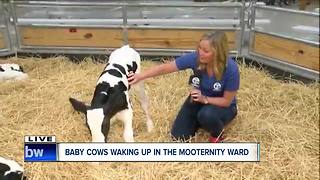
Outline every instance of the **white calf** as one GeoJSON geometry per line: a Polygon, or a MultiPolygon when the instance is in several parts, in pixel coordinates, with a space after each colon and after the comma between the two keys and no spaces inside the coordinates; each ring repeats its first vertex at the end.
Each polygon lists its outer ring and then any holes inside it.
{"type": "Polygon", "coordinates": [[[15,80],[22,80],[27,78],[29,76],[23,71],[22,67],[16,64],[0,64],[0,81],[15,80]]]}
{"type": "Polygon", "coordinates": [[[0,157],[0,180],[25,180],[26,178],[27,177],[23,175],[23,169],[17,162],[0,157]]]}
{"type": "MultiPolygon", "coordinates": [[[[92,142],[107,142],[107,138],[110,126],[110,121],[113,116],[117,119],[123,120],[124,126],[124,130],[123,134],[125,142],[134,142],[132,124],[133,112],[129,96],[129,89],[130,89],[127,78],[128,72],[140,72],[140,55],[133,49],[126,45],[112,52],[109,58],[109,60],[104,70],[100,76],[97,83],[91,104],[91,106],[85,105],[84,103],[72,98],[68,98],[75,110],[82,112],[86,115],[86,121],[92,136],[92,142]]],[[[140,102],[148,120],[146,121],[148,132],[150,132],[153,128],[153,123],[148,112],[148,100],[144,88],[143,82],[136,84],[139,92],[140,102]]]]}

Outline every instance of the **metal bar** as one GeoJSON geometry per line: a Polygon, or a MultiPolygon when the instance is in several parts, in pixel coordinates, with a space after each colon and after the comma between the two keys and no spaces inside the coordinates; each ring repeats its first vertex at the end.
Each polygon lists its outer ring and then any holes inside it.
{"type": "MultiPolygon", "coordinates": [[[[69,49],[67,50],[72,49],[95,50],[99,50],[99,49],[103,50],[109,47],[83,47],[65,46],[64,47],[58,46],[33,46],[21,45],[22,49],[33,49],[37,48],[44,49],[69,49]]],[[[189,51],[195,51],[195,49],[176,49],[158,48],[136,48],[134,49],[138,49],[146,51],[168,51],[172,52],[189,51]]],[[[232,52],[237,52],[235,51],[229,51],[232,52]]],[[[116,48],[111,48],[114,49],[116,48]]]]}
{"type": "Polygon", "coordinates": [[[169,3],[153,2],[151,3],[129,3],[126,5],[131,6],[142,6],[146,7],[150,6],[165,7],[233,7],[231,8],[237,7],[241,7],[241,3],[234,2],[230,3],[212,2],[203,2],[199,3],[195,2],[173,2],[169,3]]]}
{"type": "MultiPolygon", "coordinates": [[[[163,26],[161,25],[144,25],[147,24],[142,22],[144,21],[139,21],[140,25],[134,23],[130,21],[130,24],[123,24],[127,22],[125,22],[119,23],[124,20],[121,19],[117,19],[119,20],[114,20],[108,21],[113,25],[109,25],[105,22],[107,22],[107,20],[103,20],[106,24],[97,24],[89,23],[91,21],[86,21],[81,23],[77,23],[73,22],[73,24],[69,23],[58,23],[55,21],[57,24],[48,22],[44,20],[39,22],[35,21],[24,22],[20,20],[17,24],[17,26],[31,26],[29,25],[36,26],[47,26],[62,27],[66,27],[70,26],[75,27],[120,27],[124,26],[128,28],[138,27],[149,28],[164,28],[162,29],[171,28],[180,28],[178,29],[185,28],[193,28],[198,29],[196,28],[204,29],[208,28],[209,29],[215,28],[220,29],[230,29],[234,30],[236,29],[240,29],[242,28],[236,26],[236,28],[232,23],[228,26],[220,26],[224,24],[210,24],[213,26],[208,26],[208,23],[202,22],[204,23],[202,24],[207,26],[201,26],[200,22],[196,23],[190,24],[190,26],[185,26],[189,24],[187,23],[182,23],[180,24],[184,26],[178,26],[178,24],[174,24],[174,22],[172,22],[172,26],[168,25],[163,26]],[[116,21],[119,24],[115,24],[116,21]]],[[[160,19],[159,22],[161,22],[160,19]]],[[[151,21],[146,21],[149,22],[151,21]]]]}
{"type": "Polygon", "coordinates": [[[105,8],[110,7],[117,7],[122,5],[120,4],[113,4],[107,5],[109,4],[97,5],[81,5],[77,4],[69,5],[59,5],[43,4],[13,4],[19,8],[22,8],[35,7],[39,9],[40,8],[51,8],[55,7],[70,8],[81,8],[88,7],[92,8],[107,7],[105,8]]]}
{"type": "MultiPolygon", "coordinates": [[[[151,50],[137,49],[135,49],[139,52],[144,56],[146,55],[157,56],[180,56],[186,53],[189,53],[194,51],[195,50],[185,51],[178,51],[174,52],[166,51],[152,51],[152,48],[151,50]]],[[[229,56],[233,57],[234,55],[235,57],[236,52],[234,51],[232,52],[230,52],[229,56]]]]}
{"type": "Polygon", "coordinates": [[[263,55],[252,52],[249,52],[249,56],[246,57],[249,58],[261,63],[278,69],[292,73],[306,78],[311,79],[318,81],[319,81],[319,72],[313,70],[300,66],[282,61],[272,58],[264,56],[263,55]]]}
{"type": "Polygon", "coordinates": [[[313,12],[304,11],[291,9],[282,8],[278,7],[270,6],[256,6],[255,4],[255,8],[260,9],[273,10],[280,11],[284,12],[289,13],[301,14],[311,16],[319,17],[319,13],[313,12]]]}
{"type": "Polygon", "coordinates": [[[255,26],[256,20],[255,16],[256,18],[256,8],[255,4],[257,3],[257,0],[253,0],[252,4],[251,15],[251,26],[250,30],[252,30],[255,26]]]}
{"type": "Polygon", "coordinates": [[[140,24],[151,23],[170,23],[178,25],[183,25],[195,23],[197,24],[216,25],[239,25],[240,23],[240,19],[190,19],[192,18],[184,19],[178,19],[174,18],[176,19],[128,19],[128,23],[140,24]]]}
{"type": "Polygon", "coordinates": [[[102,50],[94,50],[80,49],[76,50],[70,49],[72,50],[58,49],[19,49],[18,53],[33,53],[31,54],[44,53],[55,54],[59,53],[68,54],[108,54],[114,50],[116,48],[105,48],[102,50]]]}
{"type": "Polygon", "coordinates": [[[210,21],[212,20],[200,20],[188,19],[186,22],[186,19],[182,20],[183,19],[174,19],[168,20],[160,19],[156,20],[152,19],[145,19],[142,21],[138,21],[129,19],[128,22],[128,26],[133,27],[155,27],[160,28],[158,27],[169,28],[175,27],[186,28],[191,28],[189,27],[196,28],[207,28],[211,29],[216,27],[218,28],[231,29],[235,29],[239,28],[240,20],[235,20],[225,19],[210,21]]]}
{"type": "Polygon", "coordinates": [[[4,51],[0,50],[0,55],[3,56],[8,56],[14,54],[14,52],[10,50],[6,49],[4,49],[2,50],[4,51]]]}
{"type": "MultiPolygon", "coordinates": [[[[86,48],[82,49],[68,49],[68,50],[56,48],[41,48],[43,49],[35,48],[25,48],[19,50],[19,53],[59,53],[78,54],[109,54],[114,50],[117,48],[108,48],[90,49],[86,48]]],[[[195,50],[188,50],[182,49],[178,50],[168,49],[151,49],[137,48],[136,50],[140,52],[142,56],[143,55],[162,56],[179,56],[185,53],[193,52],[195,50]]],[[[232,56],[238,52],[236,51],[230,51],[230,56],[232,56]]]]}
{"type": "Polygon", "coordinates": [[[72,23],[76,24],[80,24],[84,23],[89,25],[91,24],[104,23],[117,24],[122,25],[123,21],[122,19],[57,19],[33,18],[19,18],[17,22],[19,25],[32,24],[43,24],[41,23],[48,24],[72,24],[72,23]]]}
{"type": "Polygon", "coordinates": [[[250,24],[249,31],[249,45],[248,50],[249,54],[251,50],[252,51],[253,44],[255,40],[255,36],[254,35],[253,30],[255,26],[255,23],[256,19],[255,20],[256,15],[255,14],[256,10],[255,10],[256,8],[255,3],[256,5],[256,0],[253,0],[252,4],[251,11],[249,19],[250,24]]]}
{"type": "MultiPolygon", "coordinates": [[[[8,34],[7,21],[5,17],[4,7],[3,2],[0,2],[0,22],[2,21],[6,24],[0,24],[0,34],[2,31],[4,36],[3,36],[5,44],[4,43],[5,47],[1,49],[0,50],[0,54],[4,53],[8,51],[9,51],[8,46],[8,37],[6,37],[10,34],[8,34]]],[[[9,45],[10,47],[10,44],[9,45]]]]}
{"type": "Polygon", "coordinates": [[[318,27],[312,26],[299,25],[295,26],[292,26],[292,30],[293,29],[300,32],[305,32],[303,33],[307,32],[313,34],[319,35],[319,27],[317,26],[318,27]]]}
{"type": "Polygon", "coordinates": [[[128,29],[174,29],[191,30],[230,30],[234,31],[236,30],[240,30],[240,27],[236,28],[230,27],[193,27],[187,26],[189,27],[183,26],[176,27],[174,26],[128,26],[128,29]]]}
{"type": "MultiPolygon", "coordinates": [[[[49,54],[59,53],[78,54],[110,54],[115,48],[106,48],[102,50],[88,50],[84,49],[79,50],[73,49],[75,50],[69,50],[66,52],[65,50],[61,49],[23,49],[19,50],[19,53],[51,53],[49,54]]],[[[144,51],[136,50],[141,52],[139,53],[142,55],[162,56],[177,56],[182,54],[184,52],[169,52],[161,51],[163,52],[151,51],[144,51]]]]}
{"type": "Polygon", "coordinates": [[[120,2],[94,2],[90,1],[86,2],[82,1],[45,1],[11,1],[12,4],[19,5],[31,6],[35,7],[36,5],[45,6],[43,5],[49,6],[47,5],[60,6],[75,6],[73,5],[80,6],[106,6],[121,5],[124,3],[120,2]]]}
{"type": "Polygon", "coordinates": [[[245,7],[246,3],[245,5],[245,0],[242,0],[242,6],[240,10],[240,28],[241,26],[240,31],[240,39],[238,43],[238,49],[237,47],[239,55],[242,56],[242,46],[244,45],[244,41],[243,36],[244,38],[245,24],[244,20],[245,16],[245,7]]]}
{"type": "MultiPolygon", "coordinates": [[[[126,46],[128,43],[128,32],[127,27],[128,21],[127,10],[127,6],[125,5],[124,4],[122,8],[123,22],[123,42],[126,46]]],[[[124,1],[125,3],[125,0],[124,1]]]]}
{"type": "MultiPolygon", "coordinates": [[[[193,27],[187,26],[189,27],[181,26],[177,27],[173,26],[129,26],[131,25],[127,26],[126,25],[127,29],[177,29],[200,30],[207,30],[205,29],[212,30],[238,30],[242,29],[240,27],[236,28],[230,27],[193,27]]],[[[70,27],[89,28],[113,28],[117,29],[118,28],[123,28],[123,26],[117,25],[119,26],[113,25],[81,25],[63,24],[17,24],[18,27],[70,27]]]]}
{"type": "Polygon", "coordinates": [[[319,42],[310,41],[298,38],[287,36],[286,35],[282,35],[274,33],[268,32],[257,30],[254,29],[253,32],[256,32],[264,34],[271,35],[273,36],[282,38],[295,41],[300,42],[302,42],[306,44],[318,47],[319,46],[319,42]]]}
{"type": "Polygon", "coordinates": [[[46,50],[53,49],[65,49],[70,50],[74,49],[81,50],[97,50],[101,49],[102,50],[107,48],[109,47],[82,47],[66,46],[41,46],[43,45],[36,46],[38,45],[31,46],[25,45],[21,45],[21,49],[48,49],[46,50]]]}
{"type": "MultiPolygon", "coordinates": [[[[192,52],[196,50],[194,49],[175,49],[159,48],[151,48],[153,49],[147,48],[135,48],[135,49],[143,51],[148,51],[159,52],[163,51],[170,52],[192,52]]],[[[237,53],[237,51],[229,51],[229,53],[237,53]]]]}
{"type": "Polygon", "coordinates": [[[14,47],[13,42],[9,29],[10,28],[12,27],[10,23],[10,15],[8,11],[5,11],[4,6],[2,3],[3,7],[2,6],[4,14],[4,15],[6,26],[6,32],[8,36],[8,40],[7,41],[9,42],[7,42],[9,45],[9,51],[13,51],[15,49],[15,45],[14,47]]]}
{"type": "Polygon", "coordinates": [[[88,28],[111,28],[113,29],[122,28],[122,25],[117,25],[119,26],[115,25],[81,25],[65,24],[17,24],[18,27],[50,27],[54,28],[65,27],[63,28],[67,27],[71,27],[88,28]]]}
{"type": "Polygon", "coordinates": [[[11,50],[7,48],[2,48],[4,49],[0,49],[0,53],[7,52],[11,50]]]}
{"type": "Polygon", "coordinates": [[[20,31],[19,32],[16,25],[17,23],[17,16],[15,8],[13,3],[11,3],[11,0],[9,4],[12,17],[12,23],[14,27],[15,33],[15,38],[16,36],[15,41],[16,41],[15,44],[14,49],[13,47],[14,52],[18,52],[17,51],[20,47],[21,43],[20,36],[21,38],[20,31]]]}
{"type": "Polygon", "coordinates": [[[200,3],[192,2],[169,2],[171,3],[166,2],[160,3],[162,2],[152,2],[148,3],[142,2],[143,3],[135,2],[100,2],[102,1],[96,2],[92,1],[88,2],[80,1],[66,1],[62,2],[60,1],[56,2],[42,1],[12,1],[12,3],[19,5],[51,5],[68,6],[72,5],[89,6],[99,6],[116,5],[137,6],[142,6],[146,7],[148,6],[152,6],[163,7],[161,6],[170,7],[241,7],[241,3],[234,2],[230,3],[210,2],[204,2],[200,3]]]}
{"type": "Polygon", "coordinates": [[[166,24],[170,23],[173,24],[177,26],[178,25],[198,24],[211,25],[228,25],[232,26],[236,25],[240,25],[241,20],[239,19],[127,19],[127,16],[125,11],[123,15],[125,19],[61,19],[29,18],[20,18],[16,20],[19,25],[24,24],[39,24],[43,23],[48,24],[56,24],[54,23],[61,24],[98,24],[96,23],[104,24],[102,23],[111,24],[117,24],[121,25],[122,24],[126,21],[130,24],[141,24],[162,23],[166,24]]]}
{"type": "MultiPolygon", "coordinates": [[[[0,1],[0,11],[1,9],[0,14],[0,23],[2,19],[5,23],[7,21],[5,19],[4,6],[2,1],[0,1]]],[[[0,24],[0,28],[5,28],[6,27],[5,24],[0,24]]]]}
{"type": "MultiPolygon", "coordinates": [[[[66,46],[62,47],[58,46],[45,46],[47,47],[41,46],[30,46],[22,45],[21,48],[21,50],[60,50],[73,50],[90,51],[94,50],[98,51],[100,50],[104,51],[107,49],[115,49],[117,48],[107,47],[78,47],[66,46]]],[[[161,52],[165,51],[166,52],[192,52],[196,50],[194,49],[177,49],[159,48],[135,48],[135,49],[143,51],[161,52]]],[[[230,51],[230,53],[235,53],[238,51],[230,51]]]]}

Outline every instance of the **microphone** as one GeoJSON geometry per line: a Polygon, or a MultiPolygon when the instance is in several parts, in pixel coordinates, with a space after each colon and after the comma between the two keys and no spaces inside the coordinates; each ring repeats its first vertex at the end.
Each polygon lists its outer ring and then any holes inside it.
{"type": "MultiPolygon", "coordinates": [[[[199,89],[200,88],[201,76],[200,71],[198,70],[194,70],[194,74],[189,77],[189,81],[188,83],[191,87],[195,89],[199,89]]],[[[192,97],[190,98],[190,102],[193,102],[192,97]]]]}
{"type": "Polygon", "coordinates": [[[200,85],[200,78],[199,77],[195,75],[191,75],[189,78],[189,85],[193,87],[194,88],[199,89],[200,85]]]}

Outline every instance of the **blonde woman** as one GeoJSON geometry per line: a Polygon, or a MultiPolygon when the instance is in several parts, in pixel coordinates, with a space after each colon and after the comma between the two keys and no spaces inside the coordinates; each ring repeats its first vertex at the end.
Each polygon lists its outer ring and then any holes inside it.
{"type": "Polygon", "coordinates": [[[237,114],[237,106],[236,95],[239,88],[239,72],[237,64],[232,58],[228,57],[228,47],[226,34],[222,32],[205,33],[201,38],[196,51],[182,56],[171,62],[155,66],[143,72],[129,75],[128,79],[130,84],[134,84],[144,79],[174,72],[181,70],[190,69],[200,74],[200,85],[199,89],[193,89],[180,110],[172,126],[171,133],[175,140],[180,140],[187,141],[194,136],[199,127],[210,133],[209,142],[221,142],[222,138],[222,133],[225,125],[235,118],[237,114]]]}

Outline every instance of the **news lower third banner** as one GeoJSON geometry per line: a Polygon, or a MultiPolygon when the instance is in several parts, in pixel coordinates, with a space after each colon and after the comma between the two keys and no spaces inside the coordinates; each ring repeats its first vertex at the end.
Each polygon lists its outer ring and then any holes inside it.
{"type": "Polygon", "coordinates": [[[55,137],[51,136],[26,136],[25,139],[24,151],[25,156],[24,157],[26,162],[40,162],[44,161],[59,162],[260,162],[260,143],[142,143],[138,142],[134,143],[63,143],[65,142],[55,143],[55,137]]]}

